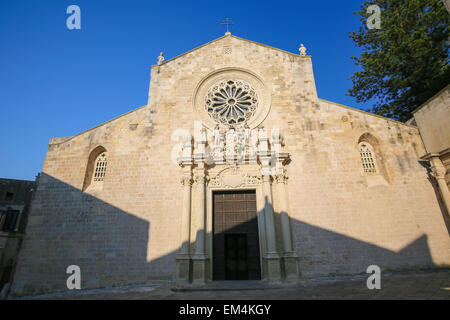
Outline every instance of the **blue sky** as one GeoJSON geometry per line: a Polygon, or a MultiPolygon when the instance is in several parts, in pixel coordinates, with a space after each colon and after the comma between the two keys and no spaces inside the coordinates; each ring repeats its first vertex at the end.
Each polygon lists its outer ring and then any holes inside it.
{"type": "Polygon", "coordinates": [[[140,0],[72,0],[3,0],[0,4],[0,178],[31,179],[41,171],[50,138],[71,136],[146,104],[151,66],[155,63],[160,51],[169,59],[223,35],[226,28],[219,23],[229,16],[236,24],[229,30],[237,36],[296,53],[300,43],[304,43],[312,57],[319,97],[366,110],[369,104],[357,104],[354,98],[345,95],[352,84],[348,79],[357,69],[350,57],[361,53],[348,36],[349,31],[356,31],[361,23],[353,12],[358,10],[363,0],[337,1],[256,1],[252,2],[234,1],[187,1],[180,2],[140,0]],[[66,26],[67,7],[74,4],[81,8],[81,30],[68,30],[66,26]]]}

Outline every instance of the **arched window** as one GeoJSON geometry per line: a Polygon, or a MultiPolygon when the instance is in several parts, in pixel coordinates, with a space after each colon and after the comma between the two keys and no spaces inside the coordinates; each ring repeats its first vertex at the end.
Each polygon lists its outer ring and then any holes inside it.
{"type": "Polygon", "coordinates": [[[366,182],[368,187],[379,186],[387,186],[391,183],[388,175],[383,157],[380,140],[368,132],[361,135],[358,141],[357,147],[360,154],[361,163],[366,182]]]}
{"type": "Polygon", "coordinates": [[[108,158],[108,154],[107,150],[103,147],[99,146],[92,151],[89,156],[87,165],[83,187],[83,191],[86,191],[88,188],[93,189],[101,189],[105,178],[107,173],[108,158]]]}
{"type": "Polygon", "coordinates": [[[376,173],[377,171],[376,166],[376,162],[374,158],[374,154],[372,146],[366,142],[361,142],[359,145],[359,149],[363,168],[365,173],[376,173]]]}
{"type": "Polygon", "coordinates": [[[93,176],[94,181],[103,181],[106,174],[107,166],[107,154],[106,152],[102,152],[97,158],[95,162],[95,167],[94,178],[93,176]]]}

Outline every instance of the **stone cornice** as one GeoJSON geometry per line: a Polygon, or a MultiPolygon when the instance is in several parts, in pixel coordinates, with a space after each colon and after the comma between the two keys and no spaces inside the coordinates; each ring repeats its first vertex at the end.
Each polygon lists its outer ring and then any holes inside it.
{"type": "Polygon", "coordinates": [[[412,128],[418,131],[419,130],[417,126],[412,125],[395,120],[385,117],[369,112],[352,107],[348,106],[335,102],[319,98],[318,99],[318,100],[326,103],[333,104],[333,105],[347,109],[361,113],[378,118],[384,120],[392,122],[398,124],[406,126],[410,128],[412,128]]]}
{"type": "Polygon", "coordinates": [[[441,157],[450,153],[450,148],[448,148],[438,153],[429,153],[424,155],[419,159],[429,161],[431,158],[436,157],[441,157]]]}
{"type": "Polygon", "coordinates": [[[449,84],[441,90],[432,97],[429,99],[416,109],[412,111],[412,113],[413,115],[418,112],[423,108],[429,104],[432,101],[440,96],[441,96],[441,94],[447,90],[450,90],[450,84],[449,84]]]}

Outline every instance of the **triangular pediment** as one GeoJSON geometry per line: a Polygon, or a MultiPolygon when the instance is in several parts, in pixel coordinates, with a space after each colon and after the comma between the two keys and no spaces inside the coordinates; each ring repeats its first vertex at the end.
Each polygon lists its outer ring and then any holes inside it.
{"type": "Polygon", "coordinates": [[[270,49],[275,51],[284,53],[289,55],[298,56],[300,55],[287,51],[274,47],[257,42],[232,35],[225,35],[223,36],[215,39],[186,52],[162,62],[160,65],[162,65],[170,63],[186,55],[194,52],[198,50],[209,46],[217,42],[221,41],[225,41],[229,39],[231,39],[245,42],[249,44],[255,44],[262,47],[270,49]]]}

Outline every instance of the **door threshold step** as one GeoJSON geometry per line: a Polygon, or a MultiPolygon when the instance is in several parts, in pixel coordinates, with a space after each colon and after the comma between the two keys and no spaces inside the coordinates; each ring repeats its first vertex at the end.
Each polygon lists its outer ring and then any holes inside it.
{"type": "Polygon", "coordinates": [[[212,291],[246,291],[267,290],[271,290],[280,289],[284,287],[279,284],[271,284],[267,282],[263,281],[253,281],[216,281],[202,285],[195,285],[191,284],[187,285],[177,285],[172,287],[171,290],[174,292],[189,292],[212,291]]]}

